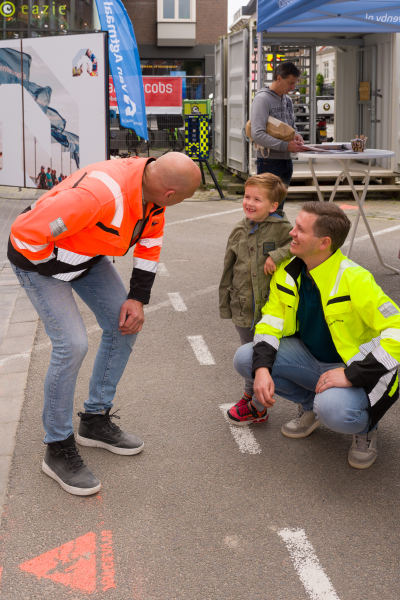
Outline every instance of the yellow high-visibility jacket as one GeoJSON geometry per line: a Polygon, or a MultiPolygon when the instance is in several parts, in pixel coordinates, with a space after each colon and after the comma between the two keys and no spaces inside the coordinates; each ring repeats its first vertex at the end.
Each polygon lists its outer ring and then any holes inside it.
{"type": "MultiPolygon", "coordinates": [[[[400,363],[400,309],[383,291],[376,283],[372,274],[343,255],[338,249],[330,258],[309,272],[320,292],[324,315],[337,351],[345,364],[345,375],[354,387],[363,387],[369,398],[370,429],[399,397],[399,385],[397,369],[400,363]]],[[[299,257],[281,262],[271,281],[269,300],[262,309],[262,318],[256,326],[253,346],[253,375],[259,367],[272,368],[281,338],[294,335],[298,330],[297,311],[299,303],[299,291],[301,283],[301,273],[304,263],[299,257]]]]}

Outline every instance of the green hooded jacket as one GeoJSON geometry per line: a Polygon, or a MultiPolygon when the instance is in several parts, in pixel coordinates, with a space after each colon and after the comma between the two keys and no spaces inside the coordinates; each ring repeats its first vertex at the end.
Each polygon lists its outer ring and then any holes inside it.
{"type": "Polygon", "coordinates": [[[257,225],[246,217],[235,226],[229,237],[225,254],[224,267],[219,289],[219,301],[220,317],[224,319],[232,319],[233,323],[241,327],[252,328],[261,319],[261,309],[268,299],[271,276],[264,275],[264,264],[269,255],[277,266],[281,262],[289,257],[289,249],[292,238],[289,234],[292,227],[284,212],[280,210],[276,212],[283,217],[270,216],[257,225]]]}

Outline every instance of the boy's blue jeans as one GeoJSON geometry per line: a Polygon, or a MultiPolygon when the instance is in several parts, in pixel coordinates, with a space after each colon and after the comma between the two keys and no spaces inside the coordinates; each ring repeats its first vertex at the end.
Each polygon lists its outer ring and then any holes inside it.
{"type": "MultiPolygon", "coordinates": [[[[369,405],[368,397],[363,389],[354,387],[342,388],[333,387],[319,394],[314,393],[319,377],[326,371],[345,366],[344,363],[324,363],[317,360],[308,350],[300,339],[295,337],[282,338],[271,373],[275,386],[276,393],[282,397],[302,405],[305,411],[313,410],[318,420],[329,429],[344,434],[366,433],[368,431],[369,417],[368,409],[369,405]]],[[[240,347],[237,351],[234,358],[234,366],[238,373],[246,379],[252,379],[252,364],[253,346],[251,342],[240,347]]]]}
{"type": "Polygon", "coordinates": [[[73,432],[72,421],[74,394],[78,373],[88,349],[88,342],[86,328],[72,293],[73,289],[93,312],[100,327],[103,331],[89,386],[89,396],[84,405],[86,412],[104,411],[113,406],[112,402],[116,391],[116,387],[123,373],[138,334],[122,336],[118,330],[120,309],[127,298],[127,294],[123,282],[108,257],[104,257],[89,272],[85,277],[77,281],[65,282],[54,278],[41,276],[37,273],[24,271],[11,265],[26,293],[43,322],[52,344],[51,359],[44,386],[43,424],[46,432],[44,442],[48,443],[67,439],[73,432]]]}

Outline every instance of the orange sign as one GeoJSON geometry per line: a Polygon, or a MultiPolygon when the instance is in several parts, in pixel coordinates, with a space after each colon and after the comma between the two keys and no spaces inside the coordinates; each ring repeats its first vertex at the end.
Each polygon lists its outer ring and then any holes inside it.
{"type": "MultiPolygon", "coordinates": [[[[47,552],[20,565],[20,569],[35,576],[39,579],[44,578],[73,589],[88,593],[96,591],[97,576],[96,569],[96,533],[90,532],[47,552]]],[[[102,590],[105,591],[111,588],[115,588],[114,573],[115,575],[111,531],[102,531],[100,540],[101,562],[102,566],[101,585],[102,590]]]]}

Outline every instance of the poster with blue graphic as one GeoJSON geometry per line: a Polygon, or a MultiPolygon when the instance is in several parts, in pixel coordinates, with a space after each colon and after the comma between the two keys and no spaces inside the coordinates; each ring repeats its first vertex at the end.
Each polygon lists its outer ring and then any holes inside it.
{"type": "Polygon", "coordinates": [[[132,24],[121,0],[96,0],[102,31],[108,31],[109,37],[109,61],[115,89],[119,112],[121,126],[134,130],[142,139],[148,140],[146,114],[142,76],[137,45],[132,24]]]}

